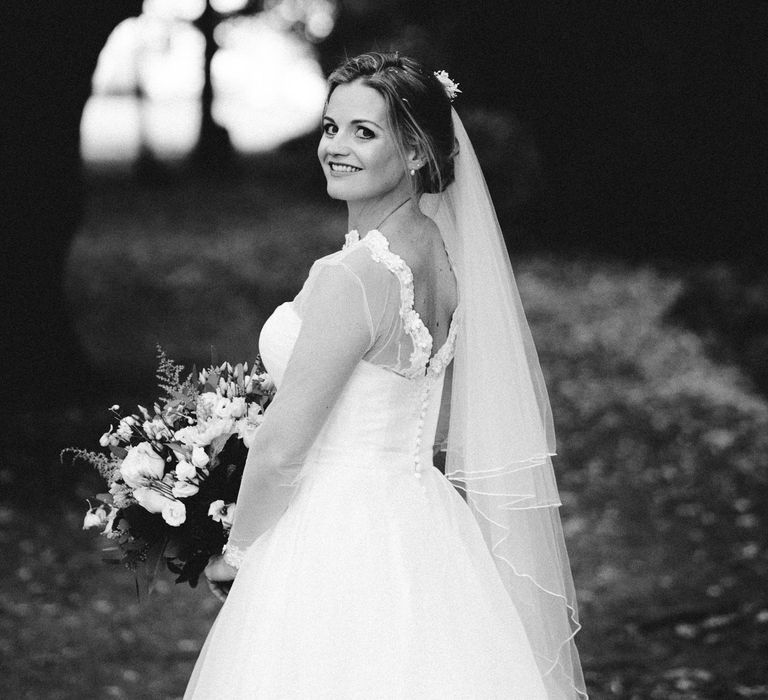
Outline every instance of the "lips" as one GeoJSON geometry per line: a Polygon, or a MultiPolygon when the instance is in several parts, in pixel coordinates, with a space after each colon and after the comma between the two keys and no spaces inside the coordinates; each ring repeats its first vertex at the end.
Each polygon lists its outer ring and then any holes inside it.
{"type": "Polygon", "coordinates": [[[338,173],[353,173],[361,171],[362,169],[355,166],[350,165],[341,163],[333,162],[329,162],[329,167],[331,172],[338,173]]]}

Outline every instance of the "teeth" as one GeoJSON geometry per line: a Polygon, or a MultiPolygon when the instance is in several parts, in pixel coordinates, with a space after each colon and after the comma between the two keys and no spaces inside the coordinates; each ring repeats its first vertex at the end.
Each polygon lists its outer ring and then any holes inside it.
{"type": "Polygon", "coordinates": [[[331,163],[329,168],[333,171],[338,172],[356,172],[362,169],[353,166],[335,163],[331,163]]]}

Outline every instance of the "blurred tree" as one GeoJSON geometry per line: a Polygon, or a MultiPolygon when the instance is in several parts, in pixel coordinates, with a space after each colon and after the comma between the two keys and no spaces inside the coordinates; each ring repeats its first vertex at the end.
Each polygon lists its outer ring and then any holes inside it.
{"type": "MultiPolygon", "coordinates": [[[[208,1],[201,16],[193,23],[201,32],[205,40],[204,84],[201,98],[201,126],[198,141],[193,156],[193,162],[197,169],[203,172],[208,172],[212,169],[219,173],[231,171],[234,166],[234,151],[226,128],[218,124],[213,117],[213,105],[214,95],[211,71],[212,59],[217,49],[214,33],[219,20],[219,15],[208,1]]],[[[255,11],[255,4],[249,4],[246,9],[251,12],[255,11]]]]}
{"type": "Polygon", "coordinates": [[[63,274],[69,245],[82,215],[83,191],[79,146],[80,115],[91,90],[91,79],[99,53],[112,29],[123,19],[141,12],[141,0],[52,0],[42,3],[5,6],[6,20],[2,22],[4,67],[9,74],[5,87],[4,114],[8,126],[2,133],[4,180],[3,234],[0,243],[0,295],[3,321],[2,344],[6,387],[24,388],[26,395],[43,388],[48,393],[74,386],[88,368],[69,320],[63,293],[63,274]]]}

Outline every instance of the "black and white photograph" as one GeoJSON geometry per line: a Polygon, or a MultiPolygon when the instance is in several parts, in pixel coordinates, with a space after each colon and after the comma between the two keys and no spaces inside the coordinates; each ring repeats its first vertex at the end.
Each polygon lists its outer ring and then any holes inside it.
{"type": "Polygon", "coordinates": [[[529,0],[46,0],[3,7],[1,306],[4,398],[0,426],[0,697],[24,700],[728,700],[768,695],[768,3],[529,0]]]}

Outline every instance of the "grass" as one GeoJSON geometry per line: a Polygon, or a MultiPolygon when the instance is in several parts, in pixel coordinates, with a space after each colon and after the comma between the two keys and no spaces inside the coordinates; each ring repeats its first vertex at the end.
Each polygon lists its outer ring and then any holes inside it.
{"type": "MultiPolygon", "coordinates": [[[[592,698],[674,699],[768,697],[768,611],[765,507],[768,405],[736,367],[711,360],[701,337],[675,323],[671,311],[685,289],[688,270],[662,272],[653,267],[551,255],[530,255],[516,261],[518,280],[548,381],[559,438],[558,478],[564,502],[562,513],[584,621],[579,644],[592,698]]],[[[104,182],[93,189],[86,222],[73,247],[67,281],[82,337],[108,383],[116,377],[122,380],[84,406],[40,411],[34,406],[18,417],[19,428],[33,434],[42,424],[47,442],[59,446],[96,440],[108,417],[103,408],[113,402],[129,405],[152,395],[151,374],[157,341],[180,360],[207,362],[212,344],[222,359],[245,360],[256,354],[259,327],[273,307],[296,293],[312,259],[342,245],[346,213],[335,204],[309,198],[296,189],[258,177],[250,183],[208,186],[188,182],[162,190],[104,182]]],[[[9,501],[0,508],[0,550],[3,556],[0,601],[0,696],[18,698],[179,698],[218,604],[208,591],[176,587],[166,577],[148,600],[138,604],[130,574],[101,563],[100,540],[80,530],[85,497],[99,488],[94,476],[56,467],[61,495],[54,506],[9,501]]],[[[42,468],[29,453],[17,450],[14,459],[31,471],[42,468]]]]}

